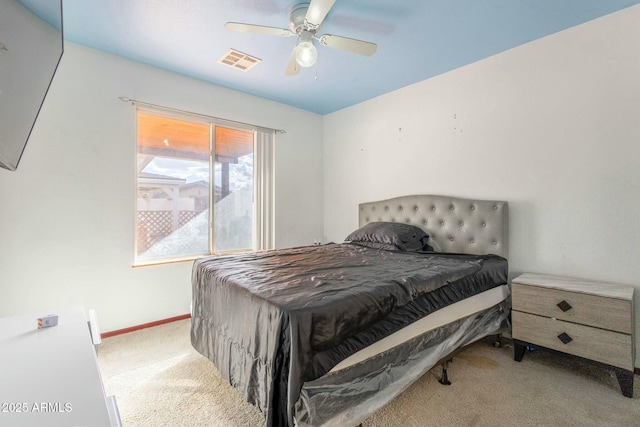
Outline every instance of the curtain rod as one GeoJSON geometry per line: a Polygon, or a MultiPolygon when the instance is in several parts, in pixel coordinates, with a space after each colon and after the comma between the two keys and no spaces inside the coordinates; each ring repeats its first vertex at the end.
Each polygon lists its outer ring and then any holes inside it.
{"type": "Polygon", "coordinates": [[[119,99],[124,102],[130,103],[133,105],[137,105],[155,108],[167,111],[191,115],[215,120],[224,123],[246,126],[257,129],[258,130],[284,134],[286,131],[282,129],[275,129],[266,127],[243,122],[226,119],[204,114],[187,111],[140,101],[129,98],[124,96],[120,96],[119,99]]]}

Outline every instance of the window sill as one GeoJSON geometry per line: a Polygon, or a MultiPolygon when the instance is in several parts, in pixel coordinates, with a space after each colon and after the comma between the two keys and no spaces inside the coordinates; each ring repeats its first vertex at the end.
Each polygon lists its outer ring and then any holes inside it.
{"type": "Polygon", "coordinates": [[[217,252],[212,254],[208,254],[196,255],[183,258],[176,258],[161,260],[155,260],[143,261],[137,262],[132,265],[132,268],[136,268],[153,266],[171,264],[181,263],[188,262],[192,262],[200,258],[222,255],[236,254],[243,253],[252,252],[255,250],[249,249],[240,249],[234,250],[221,252],[217,252]]]}
{"type": "Polygon", "coordinates": [[[192,257],[175,259],[165,260],[158,260],[142,261],[135,263],[130,267],[134,268],[146,267],[153,266],[171,264],[181,263],[188,262],[192,262],[197,259],[203,257],[211,255],[201,255],[192,257]]]}

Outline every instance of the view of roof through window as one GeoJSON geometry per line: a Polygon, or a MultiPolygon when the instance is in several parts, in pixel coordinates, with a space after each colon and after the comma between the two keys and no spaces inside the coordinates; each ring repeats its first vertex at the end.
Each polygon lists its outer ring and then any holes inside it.
{"type": "Polygon", "coordinates": [[[136,256],[138,262],[148,262],[187,258],[217,252],[252,249],[253,243],[253,132],[226,128],[160,116],[144,112],[138,112],[138,150],[136,256]],[[215,131],[214,155],[210,156],[211,128],[215,131]]]}

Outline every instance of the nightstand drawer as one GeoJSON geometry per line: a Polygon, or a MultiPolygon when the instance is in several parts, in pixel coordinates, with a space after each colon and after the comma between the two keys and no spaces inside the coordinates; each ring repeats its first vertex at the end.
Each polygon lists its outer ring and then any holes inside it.
{"type": "Polygon", "coordinates": [[[537,286],[519,284],[514,281],[512,285],[512,306],[514,310],[545,316],[576,323],[593,326],[599,328],[631,334],[633,325],[630,320],[632,316],[630,301],[626,300],[582,293],[565,291],[537,286]],[[558,304],[562,306],[565,301],[564,311],[558,304]]]}
{"type": "Polygon", "coordinates": [[[516,311],[512,311],[512,321],[513,325],[512,336],[516,339],[537,344],[541,346],[586,358],[633,371],[632,348],[632,339],[630,335],[605,330],[549,318],[516,311]],[[571,341],[565,344],[558,336],[564,333],[570,337],[571,341]]]}

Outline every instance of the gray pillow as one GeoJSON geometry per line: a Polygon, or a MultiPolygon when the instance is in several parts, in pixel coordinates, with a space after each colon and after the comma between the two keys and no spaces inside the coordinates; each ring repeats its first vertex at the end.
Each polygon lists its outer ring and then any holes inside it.
{"type": "Polygon", "coordinates": [[[434,249],[427,244],[429,237],[423,230],[418,227],[409,224],[393,222],[371,222],[358,229],[345,238],[345,241],[365,246],[391,250],[414,251],[431,251],[434,249]]]}

